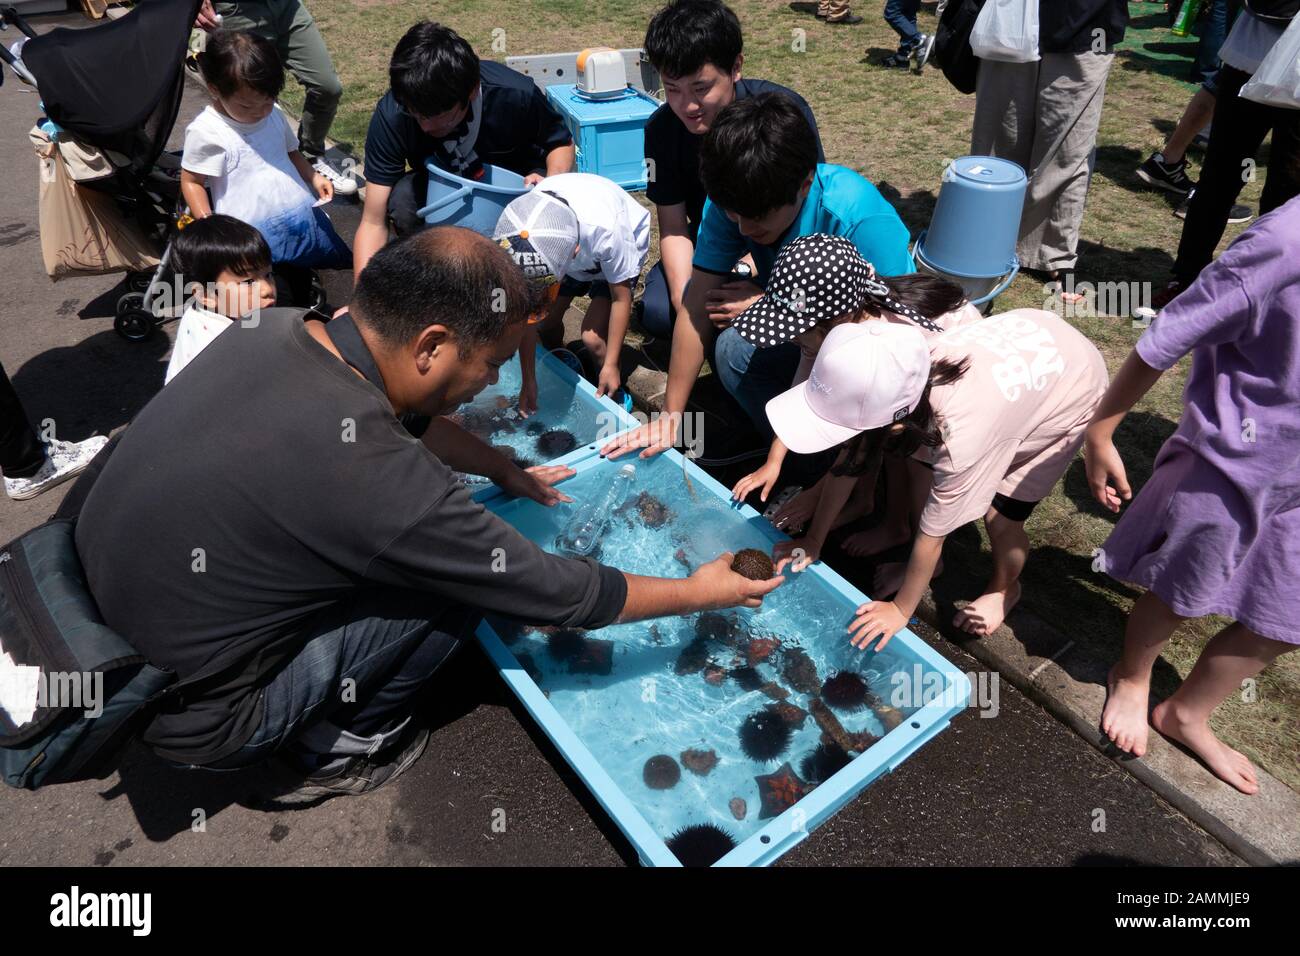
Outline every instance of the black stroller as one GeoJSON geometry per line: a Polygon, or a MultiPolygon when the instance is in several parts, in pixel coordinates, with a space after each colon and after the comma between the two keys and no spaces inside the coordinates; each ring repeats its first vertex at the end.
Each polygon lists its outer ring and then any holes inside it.
{"type": "MultiPolygon", "coordinates": [[[[172,298],[167,265],[170,236],[188,218],[180,192],[180,157],[164,150],[181,107],[189,37],[202,0],[145,0],[124,17],[87,29],[57,28],[39,37],[12,6],[0,6],[0,29],[10,23],[28,37],[15,54],[0,44],[0,56],[22,80],[38,88],[46,118],[41,127],[54,134],[69,133],[81,143],[101,150],[114,167],[111,175],[83,185],[110,195],[122,210],[158,247],[159,266],[152,272],[128,273],[127,292],[118,299],[114,329],[127,340],[143,341],[179,309],[165,306],[172,298]]],[[[285,291],[281,303],[294,301],[315,309],[324,307],[324,292],[317,276],[308,269],[297,275],[277,275],[277,286],[285,291]]]]}

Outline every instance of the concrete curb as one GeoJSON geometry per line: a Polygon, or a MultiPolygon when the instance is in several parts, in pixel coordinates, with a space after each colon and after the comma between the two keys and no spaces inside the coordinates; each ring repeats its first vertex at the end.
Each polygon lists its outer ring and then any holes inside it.
{"type": "MultiPolygon", "coordinates": [[[[1016,630],[1004,624],[993,635],[963,642],[961,648],[1011,682],[1017,689],[1076,731],[1082,738],[1118,764],[1250,864],[1263,866],[1300,863],[1300,795],[1257,766],[1260,790],[1254,797],[1245,796],[1212,775],[1201,763],[1152,730],[1148,752],[1143,758],[1121,758],[1099,729],[1108,666],[1103,662],[1072,660],[1072,670],[1087,677],[1081,680],[1057,664],[1074,650],[1074,642],[1029,611],[1019,608],[1012,612],[1016,630]],[[1059,648],[1051,657],[1041,657],[1026,650],[1030,647],[1059,648]]],[[[916,615],[945,636],[952,630],[929,591],[916,615]]]]}

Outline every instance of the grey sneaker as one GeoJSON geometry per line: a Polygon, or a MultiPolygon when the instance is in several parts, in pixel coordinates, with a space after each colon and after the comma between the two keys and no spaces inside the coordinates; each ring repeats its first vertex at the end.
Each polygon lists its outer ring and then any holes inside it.
{"type": "Polygon", "coordinates": [[[40,469],[34,475],[23,478],[4,477],[5,489],[9,497],[14,500],[30,499],[75,476],[85,469],[98,452],[107,444],[108,438],[104,436],[94,436],[81,442],[67,442],[55,440],[46,443],[46,458],[40,469]]]}
{"type": "Polygon", "coordinates": [[[931,55],[935,41],[935,35],[931,34],[922,34],[919,44],[914,48],[915,64],[914,71],[917,75],[921,74],[931,55]]]}
{"type": "Polygon", "coordinates": [[[312,168],[317,172],[329,179],[333,185],[336,196],[351,196],[356,194],[358,190],[358,185],[354,177],[349,173],[341,172],[322,156],[313,161],[312,168]]]}
{"type": "Polygon", "coordinates": [[[403,735],[386,750],[372,756],[352,757],[338,767],[305,774],[289,757],[278,755],[273,758],[273,792],[257,794],[259,806],[268,809],[306,808],[335,796],[358,795],[374,791],[399,776],[413,765],[426,749],[430,734],[428,728],[418,727],[403,735]]]}

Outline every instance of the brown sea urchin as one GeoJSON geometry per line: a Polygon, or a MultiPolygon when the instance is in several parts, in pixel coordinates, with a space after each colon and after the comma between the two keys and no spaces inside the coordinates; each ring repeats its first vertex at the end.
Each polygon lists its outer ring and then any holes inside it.
{"type": "Polygon", "coordinates": [[[747,548],[734,553],[731,570],[751,580],[767,580],[774,576],[774,566],[768,554],[757,549],[747,548]]]}
{"type": "Polygon", "coordinates": [[[647,760],[643,768],[643,780],[648,788],[659,790],[664,790],[672,788],[680,781],[681,771],[678,763],[670,756],[661,754],[652,757],[647,760]]]}

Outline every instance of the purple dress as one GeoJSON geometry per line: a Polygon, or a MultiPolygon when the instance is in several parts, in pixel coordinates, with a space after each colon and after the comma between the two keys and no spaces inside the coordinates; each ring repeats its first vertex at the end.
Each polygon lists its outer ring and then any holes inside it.
{"type": "Polygon", "coordinates": [[[1300,197],[1261,218],[1160,315],[1136,345],[1140,357],[1153,368],[1168,369],[1190,351],[1193,357],[1180,426],[1159,451],[1151,478],[1127,507],[1104,547],[1105,570],[1113,577],[1147,587],[1181,616],[1216,614],[1237,620],[1261,636],[1293,644],[1300,640],[1300,365],[1300,197]]]}

